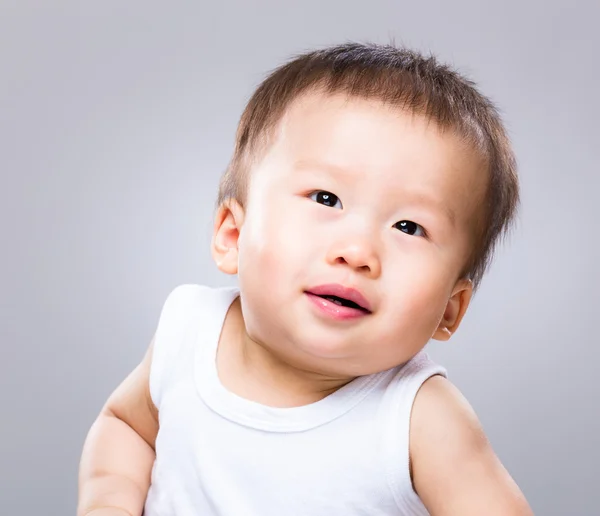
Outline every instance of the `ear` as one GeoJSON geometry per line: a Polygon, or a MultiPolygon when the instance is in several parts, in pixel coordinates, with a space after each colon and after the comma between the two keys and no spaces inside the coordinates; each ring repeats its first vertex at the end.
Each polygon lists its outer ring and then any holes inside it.
{"type": "Polygon", "coordinates": [[[244,216],[243,210],[241,206],[237,201],[230,199],[219,206],[215,216],[212,241],[211,245],[212,255],[218,268],[223,272],[227,274],[236,274],[238,270],[238,242],[244,216]]]}
{"type": "Polygon", "coordinates": [[[449,299],[442,318],[432,338],[441,341],[447,341],[457,330],[466,312],[473,294],[473,284],[471,280],[466,279],[462,279],[457,282],[449,299]]]}

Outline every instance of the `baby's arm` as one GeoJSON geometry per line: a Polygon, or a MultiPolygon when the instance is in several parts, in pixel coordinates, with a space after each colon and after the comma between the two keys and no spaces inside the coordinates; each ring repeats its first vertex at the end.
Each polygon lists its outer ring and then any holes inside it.
{"type": "Polygon", "coordinates": [[[143,360],[113,393],[109,398],[90,430],[84,446],[80,464],[78,516],[141,516],[150,483],[151,472],[155,456],[155,441],[158,430],[158,422],[157,411],[150,397],[149,386],[149,375],[153,344],[153,339],[143,360]]]}
{"type": "Polygon", "coordinates": [[[416,397],[411,418],[410,441],[410,450],[414,487],[432,516],[501,516],[529,516],[533,514],[521,492],[493,451],[472,408],[456,388],[447,379],[436,375],[425,382],[416,397]]]}

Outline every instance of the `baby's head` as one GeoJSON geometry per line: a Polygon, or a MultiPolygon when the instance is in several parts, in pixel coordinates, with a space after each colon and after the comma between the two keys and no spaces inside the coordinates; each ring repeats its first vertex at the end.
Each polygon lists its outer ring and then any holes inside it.
{"type": "Polygon", "coordinates": [[[467,80],[431,58],[389,46],[349,44],[302,55],[274,71],[255,91],[240,120],[233,158],[221,182],[212,252],[221,271],[239,276],[241,305],[247,334],[282,359],[302,369],[333,375],[357,376],[384,370],[405,362],[423,348],[430,339],[447,340],[458,327],[492,255],[496,243],[510,225],[519,200],[514,156],[495,107],[467,80]]]}

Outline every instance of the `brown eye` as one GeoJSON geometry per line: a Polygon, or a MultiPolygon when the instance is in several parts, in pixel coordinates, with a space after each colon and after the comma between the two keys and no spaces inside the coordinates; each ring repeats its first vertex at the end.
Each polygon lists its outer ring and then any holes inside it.
{"type": "Polygon", "coordinates": [[[319,190],[312,193],[310,196],[311,199],[320,204],[330,207],[337,207],[342,208],[341,202],[338,197],[330,192],[324,191],[319,190]]]}
{"type": "Polygon", "coordinates": [[[394,228],[398,229],[403,232],[409,235],[414,236],[424,236],[425,233],[423,228],[418,224],[414,222],[406,220],[395,223],[394,228]]]}

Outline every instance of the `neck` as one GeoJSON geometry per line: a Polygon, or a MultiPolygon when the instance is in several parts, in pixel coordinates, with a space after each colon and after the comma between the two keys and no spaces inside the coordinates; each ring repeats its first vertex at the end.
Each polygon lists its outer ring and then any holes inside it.
{"type": "Polygon", "coordinates": [[[232,305],[225,322],[219,345],[217,364],[220,381],[231,392],[242,397],[268,406],[279,407],[290,407],[306,405],[321,400],[351,381],[353,378],[331,376],[297,367],[276,355],[265,345],[251,338],[246,331],[238,298],[232,305]]]}

